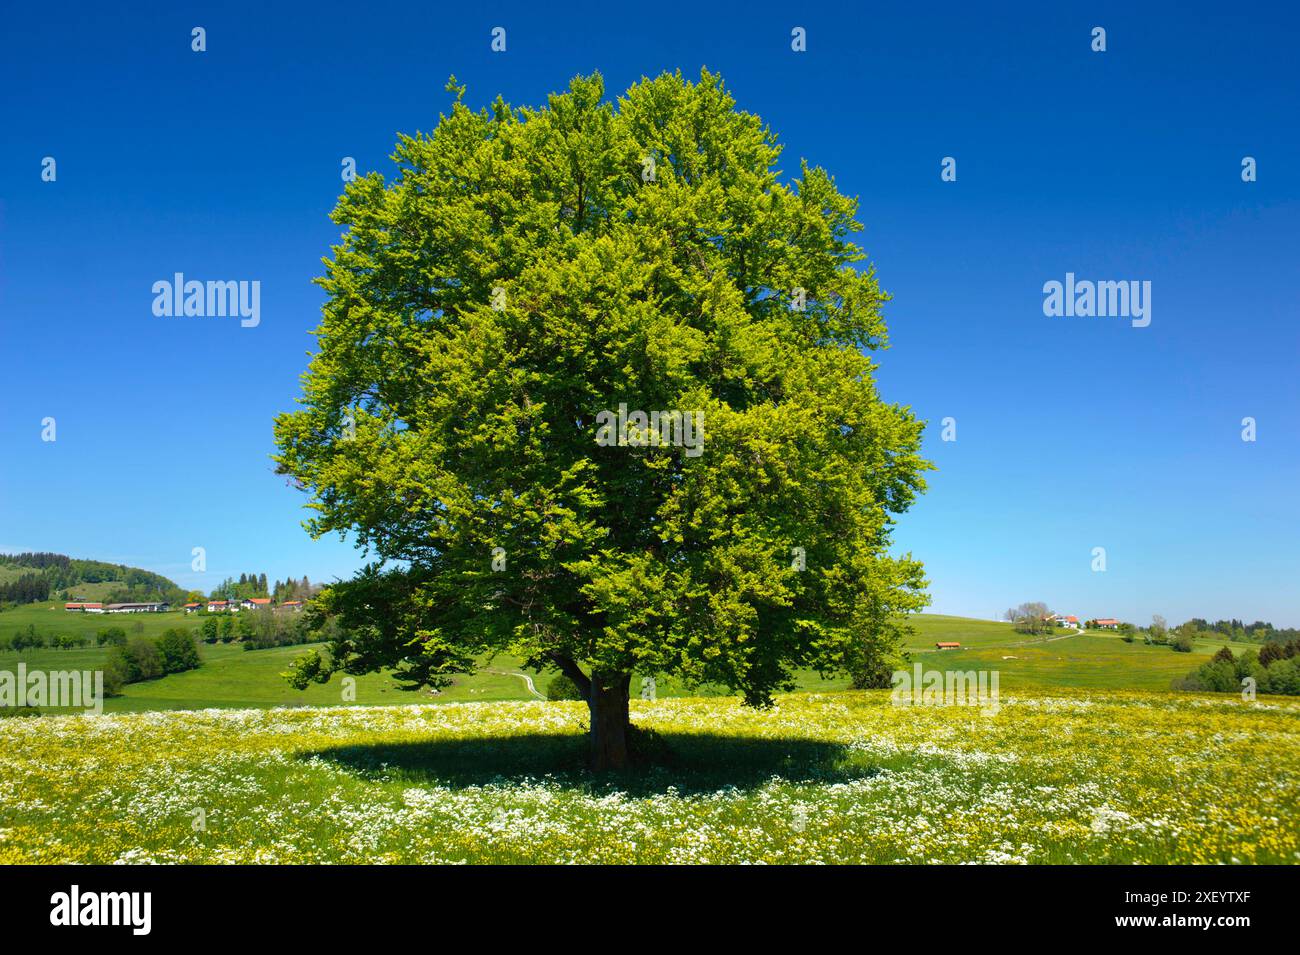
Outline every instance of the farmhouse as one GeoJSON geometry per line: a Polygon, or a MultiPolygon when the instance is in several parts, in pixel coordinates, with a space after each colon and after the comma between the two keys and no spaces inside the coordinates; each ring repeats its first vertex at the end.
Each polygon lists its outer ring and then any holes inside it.
{"type": "Polygon", "coordinates": [[[296,600],[284,601],[280,606],[283,609],[294,611],[301,611],[303,606],[303,602],[296,600]]]}
{"type": "Polygon", "coordinates": [[[241,601],[240,606],[244,609],[262,609],[271,607],[271,600],[268,598],[247,598],[241,601]]]}
{"type": "Polygon", "coordinates": [[[193,613],[202,608],[202,603],[192,602],[184,604],[184,609],[187,614],[193,613]]]}
{"type": "Polygon", "coordinates": [[[65,604],[65,611],[90,612],[103,613],[103,603],[70,602],[65,604]]]}
{"type": "Polygon", "coordinates": [[[1074,615],[1053,614],[1047,619],[1055,623],[1056,625],[1074,627],[1078,625],[1078,618],[1074,615]]]}
{"type": "Polygon", "coordinates": [[[118,603],[110,604],[103,608],[103,612],[110,613],[149,613],[164,612],[170,609],[170,604],[163,602],[149,603],[118,603]]]}
{"type": "Polygon", "coordinates": [[[228,600],[209,600],[207,608],[208,612],[222,612],[232,608],[228,600]]]}
{"type": "Polygon", "coordinates": [[[934,645],[938,651],[960,649],[962,645],[958,642],[938,642],[934,645]]]}
{"type": "Polygon", "coordinates": [[[1100,618],[1093,621],[1093,627],[1101,629],[1109,629],[1113,630],[1118,629],[1120,621],[1113,618],[1100,618]]]}

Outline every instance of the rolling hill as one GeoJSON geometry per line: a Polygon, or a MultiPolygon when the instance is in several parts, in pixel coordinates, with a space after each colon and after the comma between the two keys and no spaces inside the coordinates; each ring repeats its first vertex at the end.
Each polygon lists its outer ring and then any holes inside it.
{"type": "MultiPolygon", "coordinates": [[[[1098,632],[1030,639],[1005,623],[942,615],[920,614],[911,621],[916,632],[905,641],[909,652],[928,669],[999,671],[1002,694],[1011,694],[1018,688],[1068,687],[1167,690],[1171,682],[1207,660],[1223,644],[1204,641],[1191,653],[1175,653],[1169,648],[1126,643],[1117,636],[1098,632]],[[934,652],[935,642],[954,641],[964,644],[962,650],[934,652]]],[[[198,669],[130,685],[104,705],[107,712],[180,709],[347,705],[368,705],[536,699],[523,677],[520,660],[502,656],[486,663],[486,670],[459,678],[441,693],[403,691],[385,674],[356,677],[353,697],[345,700],[340,679],[302,691],[292,690],[280,675],[306,647],[294,646],[248,652],[234,644],[200,645],[204,665],[198,669]]],[[[102,626],[121,626],[130,633],[154,636],[173,626],[194,628],[196,620],[180,612],[115,616],[68,613],[59,605],[48,603],[23,606],[0,613],[0,636],[34,623],[39,629],[92,636],[102,626]]],[[[103,648],[65,650],[0,651],[0,670],[14,670],[21,659],[29,669],[68,670],[97,668],[107,655],[103,648]]],[[[654,689],[657,697],[715,697],[729,695],[724,687],[691,687],[669,678],[659,678],[654,689]]],[[[850,689],[848,679],[823,680],[813,672],[798,674],[799,691],[830,692],[850,689]]],[[[552,675],[529,674],[537,691],[544,695],[552,675]]],[[[639,695],[640,679],[633,679],[633,695],[639,695]]],[[[1237,653],[1246,645],[1233,645],[1237,653]]]]}

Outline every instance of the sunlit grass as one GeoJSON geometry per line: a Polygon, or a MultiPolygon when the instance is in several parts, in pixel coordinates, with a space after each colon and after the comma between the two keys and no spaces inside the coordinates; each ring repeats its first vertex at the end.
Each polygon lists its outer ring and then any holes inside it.
{"type": "Polygon", "coordinates": [[[0,720],[0,862],[1087,862],[1299,862],[1300,705],[1279,698],[1259,701],[1134,693],[1031,691],[1005,695],[996,716],[956,707],[896,707],[884,692],[786,696],[768,713],[742,709],[733,698],[633,701],[645,762],[626,773],[593,780],[582,771],[584,707],[576,703],[515,702],[404,707],[206,711],[0,720]]]}

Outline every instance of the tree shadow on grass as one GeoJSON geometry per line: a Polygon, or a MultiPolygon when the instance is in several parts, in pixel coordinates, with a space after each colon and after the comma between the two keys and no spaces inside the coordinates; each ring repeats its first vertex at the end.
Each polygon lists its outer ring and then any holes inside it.
{"type": "Polygon", "coordinates": [[[881,768],[853,761],[848,747],[834,742],[792,738],[739,737],[708,734],[661,734],[642,731],[635,736],[633,766],[626,770],[597,774],[586,772],[587,739],[573,734],[534,734],[340,746],[302,754],[302,758],[316,758],[340,767],[364,779],[462,788],[548,778],[559,785],[590,792],[620,791],[636,796],[651,796],[673,790],[684,795],[712,792],[728,788],[751,790],[776,777],[792,782],[836,783],[878,775],[881,768]]]}

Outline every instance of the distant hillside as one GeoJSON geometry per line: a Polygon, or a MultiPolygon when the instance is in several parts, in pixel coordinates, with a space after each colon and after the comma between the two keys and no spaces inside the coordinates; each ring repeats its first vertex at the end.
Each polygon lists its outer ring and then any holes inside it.
{"type": "Polygon", "coordinates": [[[183,600],[186,593],[172,580],[153,572],[121,564],[73,558],[61,554],[44,552],[29,552],[17,554],[0,554],[0,604],[23,604],[42,601],[85,597],[106,602],[162,601],[177,602],[183,600]]]}

